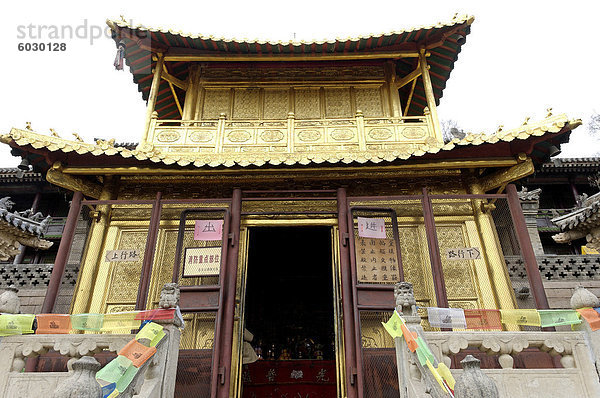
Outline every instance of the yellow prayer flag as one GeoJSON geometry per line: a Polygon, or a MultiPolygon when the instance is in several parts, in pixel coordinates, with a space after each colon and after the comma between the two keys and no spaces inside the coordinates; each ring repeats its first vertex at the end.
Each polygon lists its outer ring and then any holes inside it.
{"type": "Polygon", "coordinates": [[[581,246],[581,251],[583,255],[598,254],[600,254],[597,250],[589,248],[586,246],[581,246]]]}
{"type": "Polygon", "coordinates": [[[401,329],[401,325],[403,324],[402,320],[395,310],[391,317],[387,323],[382,323],[385,329],[390,335],[392,338],[401,337],[403,334],[401,329]]]}
{"type": "Polygon", "coordinates": [[[541,326],[541,321],[540,316],[537,310],[533,309],[510,309],[508,310],[500,310],[502,323],[507,324],[511,324],[531,326],[541,326]]]}
{"type": "Polygon", "coordinates": [[[437,370],[438,372],[441,376],[446,382],[450,388],[450,389],[454,390],[455,382],[455,380],[450,370],[445,364],[445,363],[440,362],[438,365],[437,370]]]}
{"type": "Polygon", "coordinates": [[[104,321],[102,325],[101,331],[105,332],[116,331],[120,331],[124,332],[133,329],[139,328],[141,322],[140,320],[136,320],[137,312],[125,312],[108,314],[104,314],[104,321]]]}
{"type": "Polygon", "coordinates": [[[143,338],[150,340],[149,346],[156,346],[161,339],[165,336],[165,333],[162,326],[153,322],[149,322],[138,332],[136,336],[136,340],[145,339],[143,338]]]}
{"type": "Polygon", "coordinates": [[[32,325],[36,315],[30,314],[2,314],[0,317],[0,336],[8,336],[13,335],[28,334],[33,333],[32,325]]]}
{"type": "Polygon", "coordinates": [[[107,398],[114,398],[118,396],[119,394],[119,392],[115,389],[111,394],[106,397],[107,398]]]}
{"type": "Polygon", "coordinates": [[[442,378],[437,369],[434,367],[433,366],[429,360],[427,360],[426,364],[429,369],[433,375],[436,380],[444,390],[445,391],[447,391],[446,386],[445,386],[442,378]]]}

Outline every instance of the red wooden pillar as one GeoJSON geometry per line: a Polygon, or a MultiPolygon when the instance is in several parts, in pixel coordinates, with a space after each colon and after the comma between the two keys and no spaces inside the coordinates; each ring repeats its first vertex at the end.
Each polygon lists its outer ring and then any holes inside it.
{"type": "Polygon", "coordinates": [[[78,217],[81,209],[81,204],[83,196],[82,193],[77,191],[73,195],[65,226],[63,232],[55,261],[50,278],[44,301],[42,306],[41,313],[52,313],[54,308],[70,250],[73,240],[78,217]]]}
{"type": "Polygon", "coordinates": [[[162,193],[158,191],[152,209],[144,255],[137,298],[135,309],[140,310],[146,309],[147,300],[149,291],[149,285],[151,277],[152,267],[160,222],[161,212],[161,203],[162,193]]]}
{"type": "Polygon", "coordinates": [[[346,378],[351,381],[347,385],[347,398],[357,398],[357,388],[358,366],[356,356],[356,349],[354,327],[354,308],[352,298],[352,278],[350,262],[349,241],[349,231],[347,211],[348,208],[346,192],[345,188],[338,188],[337,193],[338,219],[340,258],[341,279],[342,301],[343,322],[346,374],[346,378]]]}
{"type": "Polygon", "coordinates": [[[422,200],[424,220],[427,240],[429,248],[429,253],[435,290],[437,305],[439,307],[448,308],[448,302],[445,284],[439,246],[435,224],[434,215],[430,197],[427,188],[422,188],[423,196],[422,200]]]}
{"type": "Polygon", "coordinates": [[[229,398],[229,391],[231,376],[231,361],[232,353],[233,331],[236,301],[235,303],[237,274],[239,249],[241,217],[242,195],[241,189],[235,188],[232,195],[230,230],[231,241],[228,241],[230,246],[227,251],[224,280],[220,282],[224,290],[223,294],[224,300],[219,304],[223,306],[223,315],[221,333],[221,348],[219,352],[218,364],[219,368],[219,384],[217,392],[217,397],[222,398],[229,398]]]}
{"type": "Polygon", "coordinates": [[[514,224],[517,237],[521,250],[525,264],[526,271],[531,287],[537,309],[548,309],[549,305],[537,263],[534,250],[532,246],[516,188],[514,184],[509,184],[506,188],[508,198],[508,202],[511,215],[514,224]]]}

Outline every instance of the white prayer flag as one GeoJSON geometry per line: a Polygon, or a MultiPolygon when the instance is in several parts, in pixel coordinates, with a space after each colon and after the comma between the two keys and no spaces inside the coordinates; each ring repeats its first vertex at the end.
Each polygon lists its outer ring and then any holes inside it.
{"type": "Polygon", "coordinates": [[[459,329],[466,329],[466,321],[463,309],[459,308],[449,308],[427,307],[428,317],[429,322],[432,327],[446,328],[459,329]]]}
{"type": "Polygon", "coordinates": [[[383,219],[378,219],[358,217],[358,231],[359,237],[369,238],[386,239],[385,220],[383,219]]]}

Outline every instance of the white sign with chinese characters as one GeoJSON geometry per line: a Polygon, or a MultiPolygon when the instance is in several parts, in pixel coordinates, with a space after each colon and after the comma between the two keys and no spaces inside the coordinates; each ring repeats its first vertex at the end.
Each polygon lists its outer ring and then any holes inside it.
{"type": "Polygon", "coordinates": [[[184,256],[184,264],[182,275],[185,277],[215,276],[220,274],[221,256],[221,249],[220,245],[215,247],[206,247],[186,248],[184,256]]]}
{"type": "Polygon", "coordinates": [[[449,260],[475,260],[481,258],[481,251],[477,248],[459,248],[455,249],[446,249],[446,258],[449,260]]]}
{"type": "Polygon", "coordinates": [[[358,217],[358,233],[359,237],[368,238],[386,239],[385,220],[383,219],[379,219],[358,217]]]}
{"type": "Polygon", "coordinates": [[[110,250],[106,252],[105,260],[109,262],[125,262],[138,261],[140,258],[140,254],[138,250],[134,249],[120,249],[118,250],[110,250]]]}

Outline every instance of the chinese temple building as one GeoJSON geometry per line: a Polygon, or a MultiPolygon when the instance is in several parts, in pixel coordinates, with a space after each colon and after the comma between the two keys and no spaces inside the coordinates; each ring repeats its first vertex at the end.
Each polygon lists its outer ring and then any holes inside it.
{"type": "Polygon", "coordinates": [[[73,198],[42,311],[53,312],[77,218],[85,210],[92,220],[71,305],[71,313],[101,313],[156,308],[163,284],[177,282],[181,290],[180,307],[186,323],[181,339],[175,396],[248,397],[314,396],[325,397],[399,397],[394,343],[381,326],[395,308],[394,283],[411,281],[425,330],[438,330],[428,324],[424,307],[507,309],[518,308],[504,256],[521,257],[536,308],[549,308],[515,186],[510,183],[532,174],[535,165],[544,162],[581,122],[549,111],[545,119],[485,134],[468,134],[463,138],[443,137],[436,108],[475,18],[456,15],[451,21],[377,35],[317,42],[278,42],[225,39],[130,25],[123,20],[107,21],[118,49],[116,67],[126,64],[147,106],[146,122],[137,147],[119,146],[111,136],[92,143],[16,128],[0,138],[53,184],[73,192],[73,198]]]}

